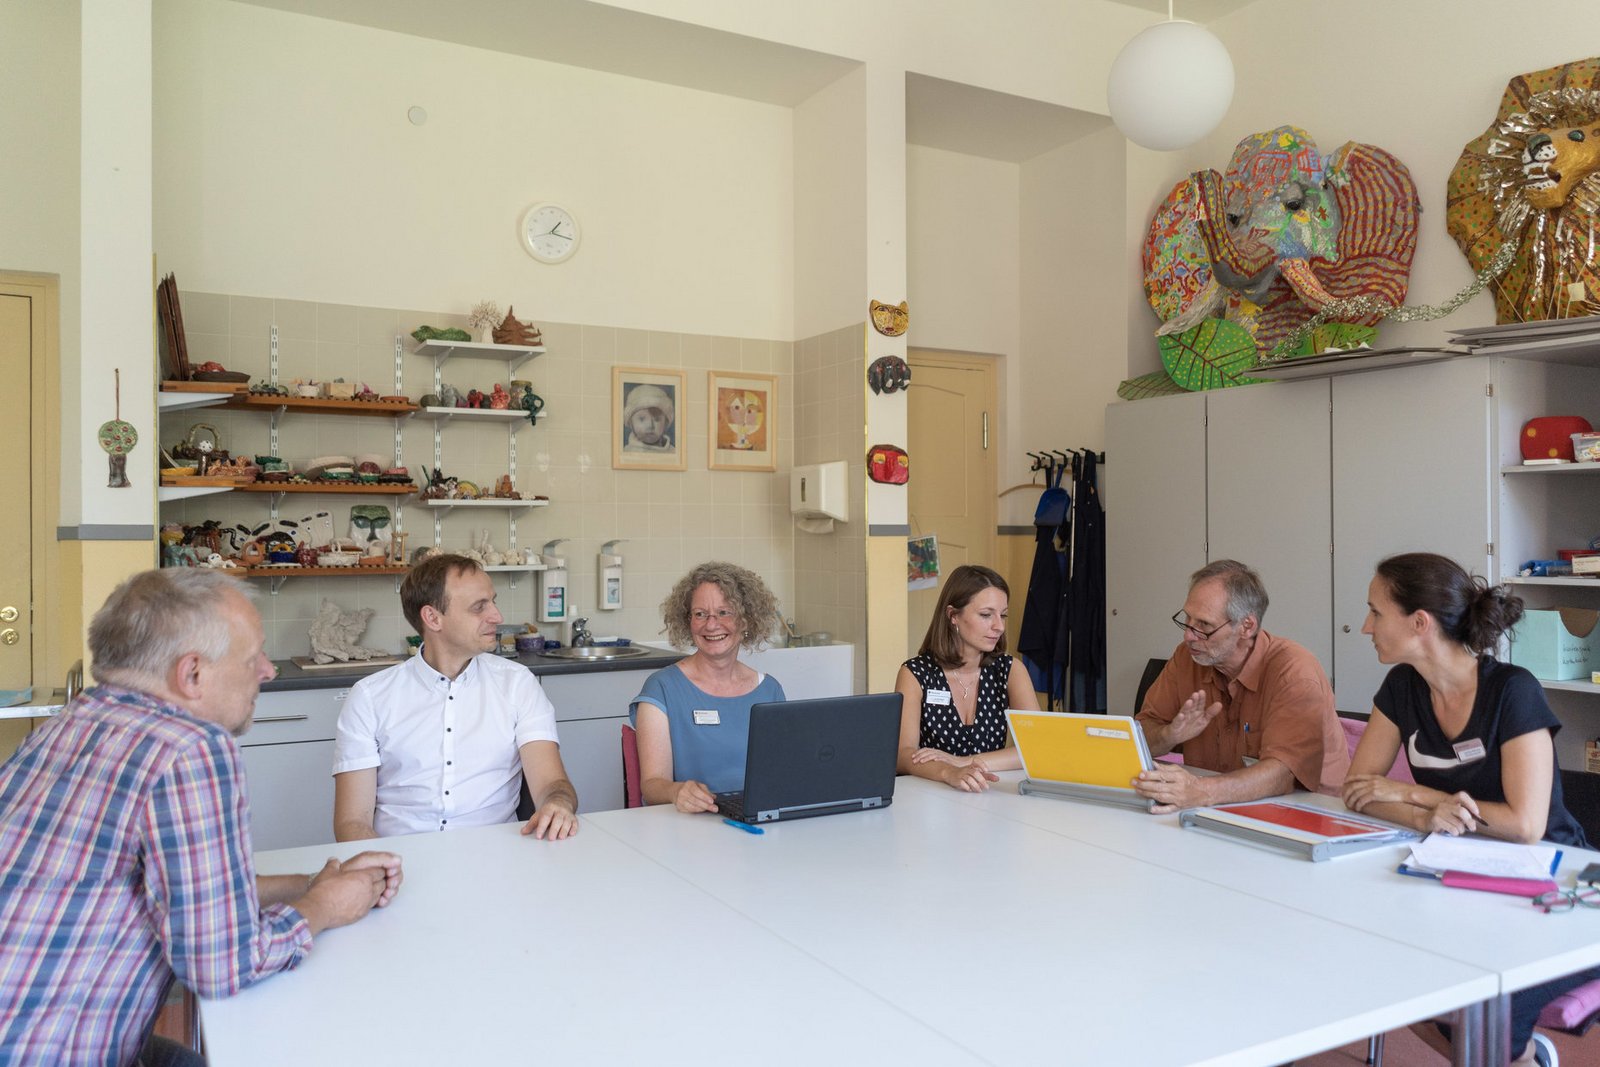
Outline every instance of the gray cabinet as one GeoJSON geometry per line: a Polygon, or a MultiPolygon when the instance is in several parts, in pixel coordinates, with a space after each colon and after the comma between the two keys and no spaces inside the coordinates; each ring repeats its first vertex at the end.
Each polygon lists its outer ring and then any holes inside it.
{"type": "Polygon", "coordinates": [[[270,692],[259,694],[251,727],[239,741],[246,770],[254,848],[263,850],[304,846],[332,842],[333,780],[331,775],[336,721],[349,688],[270,692]]]}
{"type": "Polygon", "coordinates": [[[1182,604],[1189,574],[1206,563],[1205,395],[1197,393],[1108,406],[1106,420],[1107,475],[1103,497],[1106,505],[1108,710],[1115,714],[1132,714],[1137,685],[1148,658],[1169,656],[1180,636],[1169,618],[1182,604]]]}
{"type": "Polygon", "coordinates": [[[622,725],[627,723],[628,703],[637,695],[651,670],[616,671],[542,676],[539,680],[556,708],[563,763],[579,796],[579,813],[617,809],[625,806],[620,742],[622,725]]]}

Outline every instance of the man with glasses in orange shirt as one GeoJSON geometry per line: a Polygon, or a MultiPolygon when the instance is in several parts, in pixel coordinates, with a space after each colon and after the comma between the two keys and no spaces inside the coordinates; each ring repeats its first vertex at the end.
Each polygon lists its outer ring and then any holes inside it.
{"type": "Polygon", "coordinates": [[[1172,617],[1183,632],[1182,641],[1148,692],[1137,714],[1153,757],[1181,750],[1185,766],[1218,772],[1215,776],[1199,777],[1174,764],[1161,764],[1133,780],[1135,791],[1158,802],[1157,812],[1276,796],[1299,788],[1338,794],[1349,766],[1347,746],[1335,712],[1332,688],[1316,657],[1296,642],[1268,633],[1260,625],[1269,601],[1258,573],[1238,561],[1219,559],[1193,574],[1184,607],[1172,617]]]}

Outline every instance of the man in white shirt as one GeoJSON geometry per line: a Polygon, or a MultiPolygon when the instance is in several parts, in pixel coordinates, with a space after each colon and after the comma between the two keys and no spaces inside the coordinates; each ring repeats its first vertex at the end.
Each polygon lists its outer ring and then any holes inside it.
{"type": "Polygon", "coordinates": [[[353,687],[338,720],[334,766],[335,788],[334,831],[338,841],[434,831],[507,822],[514,818],[523,777],[537,808],[521,833],[555,841],[577,832],[577,798],[561,761],[553,705],[526,666],[494,655],[501,616],[490,576],[472,559],[447,553],[414,564],[401,585],[404,615],[424,640],[420,652],[409,660],[361,680],[353,687]]]}

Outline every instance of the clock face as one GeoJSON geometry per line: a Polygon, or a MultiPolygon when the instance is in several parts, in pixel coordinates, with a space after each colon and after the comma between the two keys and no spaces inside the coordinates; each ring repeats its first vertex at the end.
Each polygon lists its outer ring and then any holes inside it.
{"type": "Polygon", "coordinates": [[[572,214],[561,206],[549,203],[534,205],[523,217],[521,228],[523,243],[530,255],[543,262],[554,263],[564,261],[576,251],[580,236],[577,224],[572,214]]]}

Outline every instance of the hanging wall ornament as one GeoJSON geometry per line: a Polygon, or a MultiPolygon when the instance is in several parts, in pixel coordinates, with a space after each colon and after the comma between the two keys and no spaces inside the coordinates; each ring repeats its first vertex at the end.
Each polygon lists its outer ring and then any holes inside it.
{"type": "Polygon", "coordinates": [[[892,394],[908,386],[911,379],[911,370],[905,361],[897,356],[883,356],[874,361],[868,368],[868,384],[874,394],[892,394]]]}
{"type": "Polygon", "coordinates": [[[1506,88],[1496,117],[1483,134],[1465,146],[1448,180],[1446,221],[1448,231],[1479,274],[1509,255],[1509,265],[1493,286],[1498,324],[1592,315],[1600,310],[1600,254],[1595,235],[1600,226],[1600,58],[1589,58],[1512,78],[1506,88]]]}
{"type": "Polygon", "coordinates": [[[867,455],[867,469],[869,478],[875,482],[883,484],[902,485],[909,481],[909,456],[903,449],[892,445],[874,445],[869,448],[867,455]]]}
{"type": "Polygon", "coordinates": [[[138,437],[135,427],[120,419],[120,368],[115,373],[115,418],[101,425],[97,434],[99,445],[109,456],[109,473],[108,488],[125,488],[131,485],[126,474],[126,458],[137,443],[138,437]]]}
{"type": "Polygon", "coordinates": [[[909,324],[908,302],[902,301],[897,307],[872,300],[870,304],[870,316],[873,326],[882,335],[896,337],[905,334],[909,324]]]}

